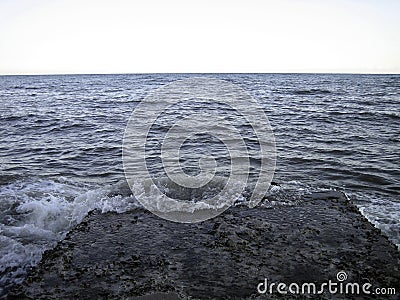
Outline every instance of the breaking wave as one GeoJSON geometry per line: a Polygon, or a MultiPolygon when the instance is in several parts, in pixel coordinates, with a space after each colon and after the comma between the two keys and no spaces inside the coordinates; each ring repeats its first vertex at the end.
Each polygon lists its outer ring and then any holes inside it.
{"type": "Polygon", "coordinates": [[[54,246],[56,242],[63,239],[68,231],[77,224],[92,210],[97,209],[103,212],[113,211],[121,212],[141,206],[131,196],[129,188],[124,182],[95,188],[82,184],[71,183],[61,177],[58,181],[39,179],[19,180],[0,187],[0,285],[6,289],[12,284],[21,282],[25,276],[28,269],[39,262],[44,251],[54,246]]]}

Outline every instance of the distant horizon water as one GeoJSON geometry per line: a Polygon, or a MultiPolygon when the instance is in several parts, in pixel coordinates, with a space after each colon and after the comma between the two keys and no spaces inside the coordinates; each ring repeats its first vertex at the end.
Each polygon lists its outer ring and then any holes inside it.
{"type": "Polygon", "coordinates": [[[55,76],[62,75],[66,76],[71,75],[71,76],[78,75],[132,75],[137,75],[166,74],[177,74],[175,75],[184,74],[193,75],[197,74],[202,75],[225,74],[232,74],[243,75],[248,74],[281,75],[302,75],[300,74],[309,75],[400,75],[400,71],[396,72],[373,72],[369,73],[361,72],[291,72],[286,72],[114,72],[106,73],[108,72],[79,73],[81,72],[76,73],[70,72],[72,73],[6,73],[0,74],[0,76],[55,76]]]}

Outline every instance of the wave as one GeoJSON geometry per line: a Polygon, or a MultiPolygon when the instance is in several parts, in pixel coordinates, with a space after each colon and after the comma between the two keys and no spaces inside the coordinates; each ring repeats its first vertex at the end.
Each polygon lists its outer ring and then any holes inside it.
{"type": "Polygon", "coordinates": [[[331,94],[332,92],[328,90],[320,89],[303,89],[301,90],[296,90],[292,91],[293,94],[298,95],[312,95],[327,94],[331,94]]]}
{"type": "MultiPolygon", "coordinates": [[[[56,242],[63,239],[68,231],[77,224],[92,210],[97,209],[103,212],[113,211],[120,212],[142,207],[133,198],[127,185],[122,181],[117,184],[94,188],[69,182],[61,177],[58,181],[39,179],[33,179],[19,180],[0,187],[0,286],[6,288],[22,281],[26,274],[27,270],[39,262],[44,251],[54,246],[56,242]]],[[[0,288],[0,295],[3,293],[0,288]]]]}
{"type": "Polygon", "coordinates": [[[384,233],[393,243],[397,245],[397,246],[400,251],[400,221],[399,216],[400,206],[400,202],[396,201],[389,201],[384,198],[374,196],[376,195],[357,192],[348,192],[350,199],[354,201],[360,211],[367,219],[384,233]]]}
{"type": "Polygon", "coordinates": [[[331,116],[344,115],[351,117],[362,116],[372,117],[377,119],[378,120],[381,118],[396,119],[400,119],[400,115],[398,112],[392,111],[388,111],[370,110],[350,111],[344,111],[334,110],[336,111],[331,110],[326,112],[328,113],[327,114],[331,116]]]}

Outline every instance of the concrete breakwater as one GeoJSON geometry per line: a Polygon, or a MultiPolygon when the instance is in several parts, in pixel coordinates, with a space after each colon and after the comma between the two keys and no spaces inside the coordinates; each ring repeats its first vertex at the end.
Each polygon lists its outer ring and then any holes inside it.
{"type": "Polygon", "coordinates": [[[259,208],[232,207],[216,218],[196,224],[183,224],[166,221],[140,209],[120,214],[93,211],[53,249],[45,252],[41,262],[21,285],[14,287],[7,297],[11,299],[28,298],[35,299],[88,298],[171,299],[207,299],[211,298],[238,299],[255,299],[266,294],[270,298],[320,298],[380,299],[376,292],[392,288],[396,295],[386,295],[384,299],[398,299],[400,291],[400,252],[385,236],[362,216],[357,209],[341,192],[322,192],[307,196],[296,206],[278,206],[269,209],[259,208]],[[322,295],[311,293],[301,294],[302,283],[313,283],[319,291],[322,284],[330,281],[344,284],[348,283],[369,284],[369,293],[331,293],[325,285],[322,295]],[[284,283],[288,294],[282,294],[277,289],[278,283],[284,283]],[[289,284],[294,288],[298,285],[300,289],[299,293],[291,293],[287,291],[289,284]],[[339,277],[340,272],[346,275],[345,279],[339,277]]]}

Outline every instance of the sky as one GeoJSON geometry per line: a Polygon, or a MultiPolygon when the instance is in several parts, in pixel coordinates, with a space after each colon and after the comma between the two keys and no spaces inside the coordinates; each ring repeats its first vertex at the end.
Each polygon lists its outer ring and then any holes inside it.
{"type": "Polygon", "coordinates": [[[81,73],[92,74],[113,73],[206,72],[323,73],[400,73],[400,1],[396,0],[232,0],[96,0],[0,0],[0,74],[72,74],[81,73]]]}

